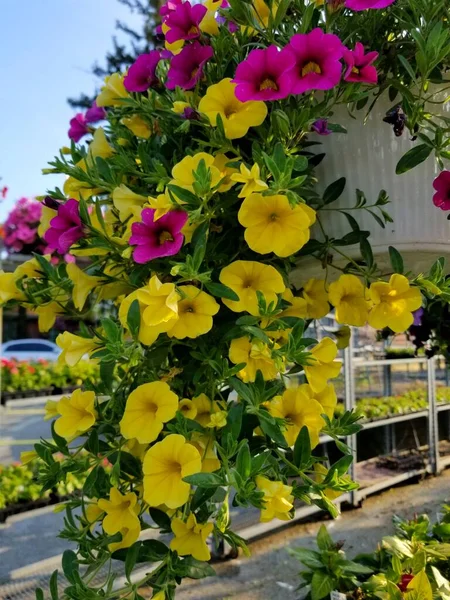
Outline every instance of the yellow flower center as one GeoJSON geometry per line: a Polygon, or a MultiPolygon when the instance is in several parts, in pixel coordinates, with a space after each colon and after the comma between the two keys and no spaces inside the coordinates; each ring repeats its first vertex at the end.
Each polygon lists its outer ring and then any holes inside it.
{"type": "Polygon", "coordinates": [[[311,61],[306,64],[303,67],[301,72],[302,76],[305,76],[311,73],[321,74],[323,72],[322,71],[320,67],[316,62],[311,61]]]}
{"type": "Polygon", "coordinates": [[[161,245],[168,241],[173,241],[173,237],[171,233],[167,231],[162,231],[159,235],[159,242],[161,245]]]}
{"type": "Polygon", "coordinates": [[[191,73],[191,78],[194,79],[197,75],[199,69],[197,66],[196,69],[195,67],[191,73]]]}
{"type": "Polygon", "coordinates": [[[196,25],[192,25],[188,32],[189,35],[194,34],[194,35],[198,33],[198,27],[196,25]]]}
{"type": "Polygon", "coordinates": [[[224,114],[226,118],[229,118],[234,115],[237,114],[238,111],[237,110],[234,106],[230,105],[224,108],[224,114]]]}
{"type": "Polygon", "coordinates": [[[179,307],[179,313],[183,314],[184,313],[194,313],[195,311],[194,307],[192,304],[184,303],[186,304],[181,304],[179,307]]]}
{"type": "Polygon", "coordinates": [[[263,91],[269,89],[277,91],[279,89],[276,83],[272,79],[268,78],[265,78],[260,85],[260,91],[263,91]]]}
{"type": "Polygon", "coordinates": [[[273,213],[269,216],[269,221],[273,222],[278,220],[278,218],[279,218],[277,214],[273,213]]]}
{"type": "Polygon", "coordinates": [[[360,71],[356,66],[354,66],[351,71],[354,75],[355,74],[359,75],[360,71]]]}
{"type": "Polygon", "coordinates": [[[181,475],[181,473],[182,467],[180,463],[176,461],[168,461],[166,464],[166,472],[172,474],[172,475],[176,474],[181,475]]]}
{"type": "Polygon", "coordinates": [[[158,410],[158,406],[153,402],[151,401],[146,404],[146,412],[150,413],[154,416],[155,416],[158,410]]]}

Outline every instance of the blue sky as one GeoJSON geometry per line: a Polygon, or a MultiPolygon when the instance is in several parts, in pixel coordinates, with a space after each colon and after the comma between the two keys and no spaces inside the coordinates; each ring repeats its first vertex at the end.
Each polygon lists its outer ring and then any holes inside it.
{"type": "Polygon", "coordinates": [[[102,64],[106,52],[111,49],[115,23],[119,19],[137,27],[139,18],[115,0],[27,0],[20,2],[13,0],[2,1],[0,44],[0,116],[0,187],[9,186],[7,200],[0,203],[0,222],[4,219],[15,199],[24,196],[42,195],[49,188],[61,184],[61,179],[55,176],[42,176],[41,170],[68,141],[67,133],[69,121],[74,112],[67,103],[67,97],[78,96],[80,92],[93,93],[96,87],[96,79],[90,72],[91,65],[96,61],[102,64]]]}

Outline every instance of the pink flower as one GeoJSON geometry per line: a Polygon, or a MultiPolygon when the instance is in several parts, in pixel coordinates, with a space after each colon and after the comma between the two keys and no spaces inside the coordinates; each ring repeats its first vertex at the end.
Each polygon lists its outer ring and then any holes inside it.
{"type": "Polygon", "coordinates": [[[315,132],[320,135],[329,135],[333,132],[328,127],[328,120],[326,119],[317,119],[312,125],[311,129],[315,132]]]}
{"type": "Polygon", "coordinates": [[[450,210],[450,171],[446,170],[446,171],[441,172],[439,176],[433,181],[433,186],[436,192],[433,197],[433,202],[435,206],[441,208],[441,210],[450,210]]]}
{"type": "Polygon", "coordinates": [[[348,82],[355,82],[372,84],[376,84],[378,80],[377,69],[371,64],[378,58],[378,52],[370,52],[364,55],[364,45],[358,42],[353,50],[346,49],[343,56],[344,60],[347,65],[346,71],[344,75],[344,80],[348,82]]]}
{"type": "Polygon", "coordinates": [[[339,84],[341,78],[342,66],[340,60],[342,58],[345,47],[336,35],[324,33],[321,28],[316,28],[307,34],[297,34],[292,37],[287,47],[295,54],[296,64],[293,69],[286,72],[282,77],[292,81],[291,93],[300,94],[312,90],[328,90],[339,84]]]}
{"type": "Polygon", "coordinates": [[[380,9],[385,8],[389,6],[395,2],[395,0],[346,0],[345,6],[350,9],[356,11],[361,11],[369,9],[380,9]]]}
{"type": "Polygon", "coordinates": [[[94,101],[91,107],[86,111],[85,116],[85,123],[92,123],[97,122],[106,118],[106,110],[102,107],[98,107],[95,101],[94,101]]]}
{"type": "Polygon", "coordinates": [[[133,258],[136,263],[143,264],[157,258],[175,255],[179,252],[184,240],[181,230],[186,223],[188,218],[188,213],[181,211],[170,211],[157,220],[154,220],[155,210],[146,208],[141,213],[142,219],[142,223],[132,223],[132,235],[130,238],[130,244],[137,246],[133,253],[133,258]]]}
{"type": "Polygon", "coordinates": [[[85,118],[85,116],[81,113],[77,113],[70,121],[70,127],[68,133],[70,139],[77,143],[81,138],[89,132],[85,118]]]}
{"type": "Polygon", "coordinates": [[[143,92],[158,83],[158,79],[156,76],[156,69],[160,59],[160,54],[158,50],[154,50],[149,53],[140,55],[129,69],[128,73],[124,79],[124,87],[130,92],[143,92]]]}
{"type": "Polygon", "coordinates": [[[236,96],[241,102],[252,101],[271,101],[286,98],[290,93],[293,79],[289,72],[296,64],[295,56],[288,47],[280,51],[274,44],[265,49],[256,49],[250,52],[246,60],[238,65],[235,76],[232,82],[237,84],[235,91],[236,96]]]}
{"type": "Polygon", "coordinates": [[[165,20],[165,25],[170,28],[166,33],[166,41],[171,44],[180,40],[192,40],[200,36],[200,30],[199,25],[207,12],[207,8],[201,4],[191,6],[190,2],[188,1],[176,6],[175,10],[171,11],[165,20]]]}
{"type": "Polygon", "coordinates": [[[24,197],[18,200],[4,223],[4,242],[5,246],[9,251],[20,252],[24,250],[28,252],[36,250],[36,247],[30,248],[39,241],[37,230],[40,221],[42,210],[41,203],[35,200],[24,197]]]}
{"type": "Polygon", "coordinates": [[[83,226],[79,214],[79,204],[77,200],[73,199],[69,199],[66,203],[59,206],[57,216],[50,221],[50,227],[45,233],[44,238],[47,243],[49,248],[53,250],[57,250],[62,255],[66,254],[73,245],[84,236],[83,226]]]}
{"type": "Polygon", "coordinates": [[[195,41],[194,43],[184,47],[180,53],[172,58],[170,68],[168,72],[168,79],[166,85],[167,89],[174,89],[178,86],[186,90],[192,89],[203,76],[203,70],[206,63],[213,55],[213,49],[209,46],[202,46],[199,42],[195,41]]]}
{"type": "Polygon", "coordinates": [[[168,0],[160,9],[160,14],[163,18],[166,17],[176,10],[179,5],[183,4],[183,0],[168,0]]]}

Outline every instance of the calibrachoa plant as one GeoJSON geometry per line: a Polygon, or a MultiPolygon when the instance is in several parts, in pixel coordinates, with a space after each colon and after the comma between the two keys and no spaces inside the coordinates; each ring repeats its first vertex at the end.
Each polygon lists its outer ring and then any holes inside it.
{"type": "Polygon", "coordinates": [[[6,250],[11,253],[21,252],[30,254],[32,251],[36,251],[41,241],[39,237],[38,230],[42,211],[42,207],[41,203],[34,199],[24,197],[18,200],[9,214],[3,226],[3,240],[6,250]]]}
{"type": "MultiPolygon", "coordinates": [[[[346,474],[352,453],[340,438],[358,431],[357,415],[333,416],[336,398],[333,382],[342,368],[337,353],[348,342],[350,325],[405,331],[414,321],[414,312],[447,289],[441,261],[428,276],[405,274],[400,254],[391,247],[392,268],[388,274],[376,266],[368,238],[353,215],[344,210],[351,230],[341,240],[327,237],[320,218],[345,191],[342,178],[320,193],[314,169],[324,156],[315,151],[321,134],[331,134],[341,127],[331,121],[334,105],[365,106],[386,90],[398,99],[398,111],[388,117],[398,135],[407,126],[428,148],[403,158],[397,172],[404,172],[434,151],[440,162],[447,158],[445,128],[425,107],[430,80],[441,81],[449,60],[448,3],[437,0],[351,0],[310,3],[303,0],[207,2],[193,5],[180,0],[166,3],[161,12],[165,47],[140,56],[127,72],[108,76],[95,104],[108,110],[105,127],[87,128],[93,137],[62,151],[49,170],[68,175],[63,190],[55,189],[44,200],[43,236],[53,250],[83,258],[84,263],[54,266],[38,255],[14,274],[1,275],[0,301],[24,303],[43,312],[45,326],[58,314],[86,315],[92,303],[110,299],[116,309],[95,328],[82,326],[78,335],[66,332],[58,337],[62,361],[71,367],[87,354],[100,363],[101,384],[78,390],[47,410],[55,415],[52,440],[37,444],[43,483],[47,489],[76,469],[78,451],[87,450],[91,469],[80,497],[69,502],[63,536],[78,543],[78,551],[66,553],[62,566],[69,583],[65,598],[140,598],[139,589],[147,586],[155,599],[172,599],[182,578],[210,575],[208,538],[212,535],[246,551],[245,541],[232,530],[228,505],[258,507],[263,521],[292,518],[296,501],[314,503],[337,515],[332,499],[356,486],[346,474]],[[362,259],[349,261],[338,281],[328,282],[326,268],[331,250],[345,257],[345,246],[360,244],[362,259]],[[304,332],[310,321],[325,316],[333,309],[342,330],[319,341],[304,332]],[[93,585],[94,575],[113,558],[125,561],[126,584],[114,590],[112,575],[93,585]],[[289,276],[305,256],[317,258],[317,276],[296,289],[289,276]],[[331,466],[313,452],[323,432],[334,439],[344,456],[331,466]],[[148,574],[135,584],[130,577],[136,563],[148,564],[148,574]],[[143,529],[154,529],[154,539],[138,540],[143,529]],[[167,544],[156,538],[159,532],[171,534],[167,544]],[[59,450],[66,458],[61,464],[52,457],[59,450]],[[108,474],[103,466],[105,457],[114,466],[108,474]],[[299,386],[291,376],[303,378],[299,386]]],[[[371,205],[358,190],[355,210],[370,210],[376,227],[389,221],[385,192],[371,205]]]]}

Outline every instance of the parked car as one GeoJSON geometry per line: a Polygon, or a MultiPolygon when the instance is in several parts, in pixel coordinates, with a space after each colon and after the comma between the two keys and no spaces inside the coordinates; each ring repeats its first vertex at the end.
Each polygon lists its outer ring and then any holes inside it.
{"type": "Polygon", "coordinates": [[[43,359],[51,361],[56,361],[61,351],[61,349],[54,343],[50,341],[42,339],[33,339],[20,339],[4,343],[1,347],[0,357],[8,359],[13,359],[27,361],[36,361],[40,359],[43,359]]]}

